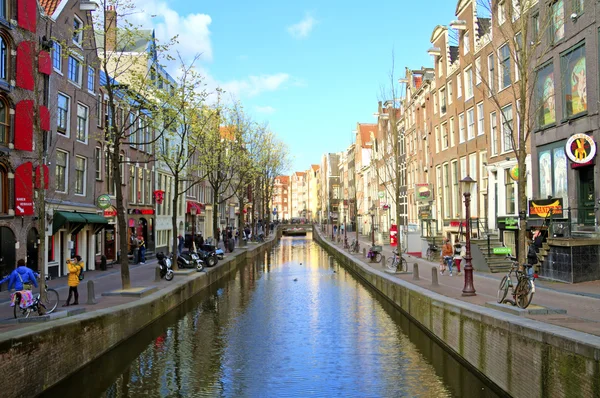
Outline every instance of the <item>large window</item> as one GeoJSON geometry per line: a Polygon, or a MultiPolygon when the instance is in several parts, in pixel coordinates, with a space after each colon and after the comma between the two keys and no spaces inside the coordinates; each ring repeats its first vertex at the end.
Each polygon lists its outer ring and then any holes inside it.
{"type": "Polygon", "coordinates": [[[95,88],[95,69],[89,66],[88,65],[87,81],[87,85],[88,91],[93,93],[95,88]]]}
{"type": "Polygon", "coordinates": [[[466,137],[465,136],[465,128],[464,113],[461,113],[459,116],[459,143],[461,143],[465,142],[466,137]]]}
{"type": "Polygon", "coordinates": [[[491,155],[494,156],[498,154],[497,147],[497,116],[496,112],[491,112],[490,117],[490,139],[491,155]]]}
{"type": "Polygon", "coordinates": [[[565,116],[567,118],[578,115],[587,111],[586,67],[585,50],[584,44],[581,45],[561,56],[562,82],[564,89],[563,100],[565,116]]]}
{"type": "Polygon", "coordinates": [[[56,152],[55,184],[56,191],[61,192],[67,192],[67,180],[68,158],[68,153],[58,150],[56,152]]]}
{"type": "Polygon", "coordinates": [[[469,140],[474,138],[475,136],[474,127],[475,129],[475,123],[474,108],[470,108],[467,112],[467,124],[468,122],[467,130],[468,138],[469,140]]]}
{"type": "Polygon", "coordinates": [[[559,142],[547,146],[541,147],[538,155],[539,165],[539,197],[542,198],[552,197],[563,198],[563,207],[568,208],[568,198],[567,183],[568,179],[567,170],[567,159],[565,151],[565,146],[564,142],[559,142]]]}
{"type": "Polygon", "coordinates": [[[511,151],[513,148],[513,129],[514,127],[513,122],[513,118],[512,105],[506,105],[502,110],[502,148],[503,152],[511,151]]]}
{"type": "Polygon", "coordinates": [[[450,143],[450,147],[454,147],[455,145],[455,139],[454,132],[455,134],[454,125],[454,119],[452,116],[449,121],[449,129],[450,143]]]}
{"type": "Polygon", "coordinates": [[[564,0],[556,0],[551,6],[551,17],[549,23],[549,27],[548,31],[549,35],[549,40],[552,44],[564,38],[564,0]]]}
{"type": "Polygon", "coordinates": [[[477,122],[478,120],[477,127],[477,135],[482,135],[485,133],[484,126],[484,108],[483,103],[479,103],[478,105],[477,103],[477,122]]]}
{"type": "Polygon", "coordinates": [[[0,79],[7,81],[8,74],[8,70],[10,63],[9,52],[10,54],[9,44],[8,40],[4,35],[0,34],[0,79]]]}
{"type": "Polygon", "coordinates": [[[68,79],[72,82],[79,86],[81,86],[82,75],[81,70],[82,68],[81,63],[78,59],[73,56],[68,56],[68,79]]]}
{"type": "Polygon", "coordinates": [[[444,208],[444,218],[451,218],[450,210],[451,212],[450,206],[451,202],[449,177],[450,177],[449,170],[449,166],[446,162],[443,166],[443,191],[444,205],[443,210],[444,208]]]}
{"type": "Polygon", "coordinates": [[[10,127],[10,109],[8,103],[4,98],[0,97],[0,144],[7,144],[9,139],[10,127]]]}
{"type": "Polygon", "coordinates": [[[77,156],[75,159],[75,194],[80,195],[85,195],[85,187],[86,177],[85,179],[86,171],[86,164],[87,160],[83,157],[77,156]]]}
{"type": "Polygon", "coordinates": [[[495,64],[494,55],[493,53],[488,56],[488,86],[489,84],[488,90],[489,96],[492,96],[495,92],[495,82],[496,78],[495,71],[495,64]]]}
{"type": "Polygon", "coordinates": [[[74,16],[73,23],[73,43],[80,47],[81,47],[83,39],[83,24],[81,20],[78,17],[74,16]]]}
{"type": "Polygon", "coordinates": [[[83,142],[87,142],[88,126],[88,108],[83,105],[78,103],[77,106],[77,137],[76,135],[77,140],[83,142]]]}
{"type": "Polygon", "coordinates": [[[461,202],[460,196],[458,172],[458,163],[455,159],[451,164],[452,172],[452,217],[460,217],[459,211],[461,202]]]}
{"type": "Polygon", "coordinates": [[[53,68],[57,71],[62,73],[62,47],[60,43],[56,41],[53,41],[53,51],[52,56],[53,64],[53,68]]]}
{"type": "Polygon", "coordinates": [[[556,122],[555,106],[555,101],[553,64],[551,63],[539,69],[537,76],[536,89],[536,112],[538,116],[537,121],[539,126],[542,127],[556,122]]]}
{"type": "Polygon", "coordinates": [[[444,150],[448,148],[449,140],[448,141],[447,124],[445,123],[441,125],[441,138],[442,150],[444,150]]]}
{"type": "Polygon", "coordinates": [[[58,95],[57,108],[57,131],[65,135],[69,136],[69,97],[59,93],[58,95]]]}
{"type": "Polygon", "coordinates": [[[514,181],[511,176],[510,169],[505,169],[504,184],[505,182],[505,211],[507,215],[515,214],[516,210],[515,201],[515,185],[514,181]]]}
{"type": "Polygon", "coordinates": [[[462,95],[462,75],[461,73],[457,73],[456,77],[457,79],[457,98],[460,98],[462,95]]]}
{"type": "Polygon", "coordinates": [[[510,49],[508,44],[504,44],[499,50],[500,77],[500,89],[504,89],[511,85],[511,76],[510,53],[510,49]]]}

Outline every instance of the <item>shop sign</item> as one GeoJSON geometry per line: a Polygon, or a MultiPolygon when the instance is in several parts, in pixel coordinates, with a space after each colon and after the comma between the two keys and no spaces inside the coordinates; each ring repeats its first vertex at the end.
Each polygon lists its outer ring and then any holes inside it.
{"type": "Polygon", "coordinates": [[[497,248],[493,248],[493,254],[501,254],[505,255],[508,254],[512,254],[512,251],[510,247],[495,247],[497,248]]]}
{"type": "Polygon", "coordinates": [[[519,173],[519,169],[517,165],[515,165],[509,170],[509,174],[511,178],[515,181],[518,181],[519,173]]]}
{"type": "Polygon", "coordinates": [[[108,209],[111,205],[111,200],[110,196],[106,194],[101,194],[103,195],[98,196],[97,201],[97,206],[101,209],[108,209]]]}
{"type": "Polygon", "coordinates": [[[431,212],[427,210],[425,211],[421,211],[419,215],[419,218],[423,220],[429,220],[431,217],[431,212]]]}
{"type": "Polygon", "coordinates": [[[111,208],[105,209],[103,213],[104,217],[115,217],[117,216],[117,212],[116,208],[112,207],[111,208]]]}
{"type": "Polygon", "coordinates": [[[579,165],[585,165],[590,163],[596,154],[596,145],[592,137],[586,134],[575,134],[567,140],[565,149],[567,155],[572,162],[579,165]]]}
{"type": "Polygon", "coordinates": [[[518,225],[519,222],[517,218],[509,217],[505,217],[507,218],[498,218],[498,223],[500,224],[504,224],[504,229],[510,230],[511,229],[515,230],[519,228],[518,225]]]}
{"type": "Polygon", "coordinates": [[[433,200],[433,196],[431,184],[426,183],[422,183],[420,184],[415,184],[416,200],[418,202],[425,202],[427,203],[432,201],[433,200]]]}
{"type": "Polygon", "coordinates": [[[551,199],[529,200],[529,218],[547,218],[550,214],[557,215],[562,215],[563,211],[563,198],[551,198],[551,199]]]}
{"type": "Polygon", "coordinates": [[[154,215],[155,213],[154,209],[149,208],[145,208],[143,209],[128,209],[127,212],[128,214],[133,215],[154,215]]]}
{"type": "Polygon", "coordinates": [[[378,194],[379,198],[383,198],[385,196],[385,192],[383,191],[379,191],[378,194]]]}
{"type": "Polygon", "coordinates": [[[458,227],[462,226],[464,227],[466,226],[466,222],[464,221],[451,221],[449,226],[452,227],[458,227]]]}

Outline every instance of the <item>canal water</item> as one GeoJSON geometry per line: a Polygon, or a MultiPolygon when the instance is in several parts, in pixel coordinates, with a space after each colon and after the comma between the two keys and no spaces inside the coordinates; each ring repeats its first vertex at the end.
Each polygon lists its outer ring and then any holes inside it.
{"type": "Polygon", "coordinates": [[[282,238],[280,245],[199,295],[44,394],[53,397],[300,397],[308,396],[383,397],[497,397],[490,387],[454,359],[387,301],[336,264],[330,266],[327,253],[312,241],[310,235],[305,238],[282,238]]]}

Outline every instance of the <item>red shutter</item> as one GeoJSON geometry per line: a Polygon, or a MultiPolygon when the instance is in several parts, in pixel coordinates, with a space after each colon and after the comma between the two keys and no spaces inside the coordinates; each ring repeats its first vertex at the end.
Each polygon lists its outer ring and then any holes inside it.
{"type": "Polygon", "coordinates": [[[49,75],[51,74],[52,66],[51,58],[49,53],[45,51],[40,51],[38,55],[38,68],[39,72],[44,74],[49,75]]]}
{"type": "Polygon", "coordinates": [[[37,8],[37,0],[17,0],[17,7],[18,5],[17,11],[18,25],[22,28],[34,33],[36,32],[37,8]]]}
{"type": "Polygon", "coordinates": [[[28,90],[34,90],[34,67],[33,65],[35,44],[32,42],[20,42],[17,48],[16,71],[16,86],[28,90]]]}
{"type": "Polygon", "coordinates": [[[23,100],[16,104],[15,111],[15,128],[14,149],[18,150],[29,151],[33,151],[33,120],[34,112],[32,100],[23,100]]]}
{"type": "Polygon", "coordinates": [[[43,171],[44,176],[43,183],[43,189],[48,189],[49,181],[49,170],[47,165],[40,165],[42,166],[37,166],[35,170],[35,188],[40,189],[38,188],[42,188],[42,183],[41,185],[42,177],[41,179],[42,169],[43,171]]]}
{"type": "Polygon", "coordinates": [[[15,182],[15,215],[19,216],[30,215],[34,215],[33,200],[33,169],[31,161],[19,166],[15,171],[14,184],[15,182]]]}
{"type": "Polygon", "coordinates": [[[40,129],[44,131],[50,131],[50,113],[47,107],[45,106],[40,106],[39,109],[40,125],[40,129]]]}

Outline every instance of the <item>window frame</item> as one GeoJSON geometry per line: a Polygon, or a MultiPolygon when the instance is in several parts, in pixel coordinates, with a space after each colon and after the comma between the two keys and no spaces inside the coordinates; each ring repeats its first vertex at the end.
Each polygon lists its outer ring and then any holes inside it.
{"type": "Polygon", "coordinates": [[[81,88],[82,82],[82,70],[83,72],[82,60],[78,57],[72,54],[68,55],[68,63],[67,80],[79,88],[81,88]],[[77,65],[77,69],[76,76],[77,80],[73,80],[72,77],[73,73],[72,72],[72,64],[71,59],[77,65]]]}
{"type": "Polygon", "coordinates": [[[102,157],[103,151],[101,147],[96,145],[95,150],[95,180],[97,181],[101,181],[102,179],[102,157]]]}
{"type": "Polygon", "coordinates": [[[467,141],[469,141],[475,138],[476,136],[474,129],[475,129],[475,109],[476,108],[472,107],[466,111],[467,117],[467,141]]]}
{"type": "Polygon", "coordinates": [[[68,193],[69,157],[69,152],[58,149],[56,150],[55,173],[54,175],[55,179],[55,191],[59,193],[64,193],[64,194],[68,193]],[[63,167],[63,182],[62,191],[58,186],[59,180],[58,171],[58,167],[63,167]],[[65,166],[59,165],[59,161],[58,154],[60,153],[65,155],[65,166]]]}
{"type": "Polygon", "coordinates": [[[510,132],[511,139],[514,133],[514,114],[513,105],[514,104],[510,103],[501,108],[501,119],[502,117],[501,126],[502,127],[501,134],[501,144],[502,154],[508,153],[514,151],[514,147],[512,144],[512,140],[509,141],[511,146],[508,150],[506,144],[507,132],[510,132]],[[510,107],[510,113],[511,117],[509,121],[505,114],[505,110],[509,109],[510,107]],[[508,130],[505,130],[509,124],[513,125],[508,130]]]}
{"type": "Polygon", "coordinates": [[[0,38],[1,42],[0,47],[0,79],[6,83],[10,83],[11,71],[11,60],[12,46],[12,42],[9,37],[2,32],[0,32],[0,38]],[[2,43],[5,46],[2,49],[2,43]]]}
{"type": "MultiPolygon", "coordinates": [[[[561,101],[563,110],[562,115],[562,120],[565,121],[583,116],[588,114],[589,110],[587,91],[586,92],[585,104],[586,104],[585,110],[575,113],[568,114],[567,95],[572,95],[572,91],[567,92],[568,85],[564,83],[566,74],[570,66],[570,61],[568,57],[575,52],[583,48],[583,58],[585,66],[585,72],[586,88],[587,86],[587,72],[588,60],[585,46],[586,44],[585,40],[583,40],[566,50],[560,53],[560,78],[562,89],[561,101]]],[[[571,102],[571,108],[573,106],[571,102]]]]}
{"type": "Polygon", "coordinates": [[[476,105],[477,111],[476,110],[477,116],[477,136],[480,136],[485,134],[485,116],[484,105],[483,101],[481,102],[480,102],[476,105]]]}
{"type": "Polygon", "coordinates": [[[61,75],[63,75],[63,63],[62,65],[63,60],[62,45],[57,41],[53,41],[52,57],[52,61],[53,69],[56,72],[61,75]],[[57,67],[58,64],[58,69],[57,67]]]}
{"type": "Polygon", "coordinates": [[[490,114],[490,148],[491,156],[498,156],[498,144],[497,140],[498,136],[498,120],[496,111],[492,111],[490,114]]]}
{"type": "Polygon", "coordinates": [[[89,135],[89,107],[77,101],[77,115],[76,136],[76,140],[83,143],[87,144],[89,135]],[[80,109],[83,109],[85,112],[84,126],[83,133],[84,134],[83,139],[80,136],[80,123],[82,119],[79,113],[80,109]]]}
{"type": "Polygon", "coordinates": [[[61,92],[57,92],[57,134],[60,134],[66,137],[70,137],[70,123],[71,105],[70,107],[71,101],[71,97],[61,92]],[[60,102],[59,100],[61,96],[66,99],[66,111],[64,114],[65,127],[61,126],[60,122],[62,119],[60,112],[61,112],[60,102]]]}
{"type": "Polygon", "coordinates": [[[95,94],[95,69],[92,67],[88,65],[87,68],[87,89],[89,93],[94,94],[95,94]]]}
{"type": "Polygon", "coordinates": [[[6,97],[0,95],[0,103],[4,104],[5,110],[5,120],[0,120],[0,126],[3,126],[5,130],[5,136],[3,141],[0,134],[0,144],[4,145],[8,145],[10,141],[11,123],[11,115],[10,117],[11,110],[10,103],[6,97]]]}
{"type": "Polygon", "coordinates": [[[495,83],[496,79],[495,66],[495,53],[493,52],[489,54],[488,55],[487,59],[488,65],[488,97],[490,97],[496,93],[496,87],[495,83]]]}
{"type": "Polygon", "coordinates": [[[464,112],[459,114],[458,118],[459,128],[459,144],[466,142],[466,135],[465,118],[465,114],[464,112]]]}
{"type": "Polygon", "coordinates": [[[473,69],[471,65],[470,65],[464,70],[465,90],[465,101],[467,101],[474,97],[474,93],[473,70],[473,69]]]}
{"type": "Polygon", "coordinates": [[[73,25],[72,40],[73,44],[80,48],[84,47],[83,46],[83,34],[84,24],[82,20],[77,15],[73,15],[73,25]],[[80,28],[76,28],[75,24],[78,23],[80,28]]]}
{"type": "Polygon", "coordinates": [[[75,157],[75,176],[74,195],[79,196],[86,196],[87,184],[86,178],[87,170],[87,158],[77,155],[75,157]],[[83,170],[78,169],[78,161],[83,161],[83,170]],[[81,178],[81,192],[78,192],[78,186],[80,176],[81,178]]]}
{"type": "Polygon", "coordinates": [[[511,52],[510,47],[508,43],[504,43],[503,45],[498,48],[498,63],[500,72],[498,77],[499,79],[499,91],[503,91],[512,85],[511,60],[511,52]],[[507,53],[503,55],[504,51],[507,53]],[[509,81],[505,81],[506,78],[509,81]],[[506,51],[503,50],[506,49],[506,51]]]}

